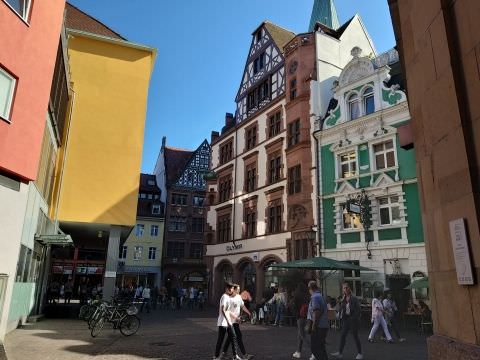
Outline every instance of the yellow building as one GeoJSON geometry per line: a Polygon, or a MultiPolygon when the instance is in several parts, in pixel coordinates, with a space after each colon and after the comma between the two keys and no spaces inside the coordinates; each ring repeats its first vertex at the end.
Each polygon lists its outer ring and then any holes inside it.
{"type": "Polygon", "coordinates": [[[163,251],[164,229],[164,214],[165,204],[161,202],[161,192],[156,183],[155,175],[141,174],[140,183],[140,187],[138,196],[137,219],[134,231],[132,231],[124,245],[120,248],[119,255],[119,264],[117,274],[117,286],[120,288],[134,286],[139,284],[145,286],[147,283],[153,287],[161,285],[161,268],[163,251]]]}
{"type": "MultiPolygon", "coordinates": [[[[72,237],[77,250],[64,255],[71,264],[62,263],[64,267],[74,267],[69,276],[74,278],[75,285],[86,281],[104,284],[104,297],[112,294],[114,289],[119,247],[126,239],[136,222],[136,214],[148,92],[150,79],[156,55],[155,49],[129,42],[109,28],[73,6],[67,3],[66,25],[68,36],[68,52],[73,94],[67,118],[66,146],[60,153],[53,200],[52,217],[58,218],[61,229],[72,237]]],[[[52,262],[61,260],[53,256],[52,262]]]]}

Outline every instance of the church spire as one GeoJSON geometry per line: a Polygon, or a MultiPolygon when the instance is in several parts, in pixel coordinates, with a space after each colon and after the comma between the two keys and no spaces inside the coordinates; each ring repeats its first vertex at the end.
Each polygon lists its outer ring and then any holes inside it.
{"type": "Polygon", "coordinates": [[[330,28],[335,29],[339,28],[340,26],[336,10],[334,3],[334,0],[314,0],[314,3],[310,22],[309,29],[310,32],[314,30],[316,23],[319,22],[326,26],[330,28]]]}

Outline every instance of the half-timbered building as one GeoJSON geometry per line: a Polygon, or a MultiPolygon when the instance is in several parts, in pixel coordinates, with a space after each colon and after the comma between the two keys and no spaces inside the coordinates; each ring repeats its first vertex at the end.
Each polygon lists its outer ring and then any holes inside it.
{"type": "Polygon", "coordinates": [[[206,140],[194,151],[166,146],[166,138],[163,138],[159,157],[155,169],[155,173],[160,190],[165,196],[161,198],[166,202],[163,258],[162,271],[164,284],[167,288],[196,286],[206,289],[206,270],[202,260],[204,252],[203,240],[204,222],[204,205],[206,184],[204,178],[205,174],[209,171],[210,157],[210,145],[206,140]]]}

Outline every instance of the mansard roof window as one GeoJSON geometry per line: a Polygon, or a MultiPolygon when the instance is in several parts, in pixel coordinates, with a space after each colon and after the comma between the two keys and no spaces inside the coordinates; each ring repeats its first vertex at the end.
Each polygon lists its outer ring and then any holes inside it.
{"type": "Polygon", "coordinates": [[[375,107],[373,89],[372,87],[367,87],[364,91],[362,96],[363,100],[363,106],[364,114],[366,115],[371,114],[375,112],[375,107]]]}
{"type": "Polygon", "coordinates": [[[358,94],[354,93],[355,94],[350,95],[348,99],[348,105],[350,120],[353,120],[359,117],[360,117],[360,107],[358,94]]]}

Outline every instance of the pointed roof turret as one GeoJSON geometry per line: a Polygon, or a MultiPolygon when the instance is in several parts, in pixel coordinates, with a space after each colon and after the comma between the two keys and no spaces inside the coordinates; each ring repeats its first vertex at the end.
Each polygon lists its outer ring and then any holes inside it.
{"type": "Polygon", "coordinates": [[[314,0],[314,3],[310,23],[309,28],[309,32],[314,31],[316,23],[320,23],[332,29],[336,29],[340,27],[339,21],[334,3],[334,0],[314,0]]]}

